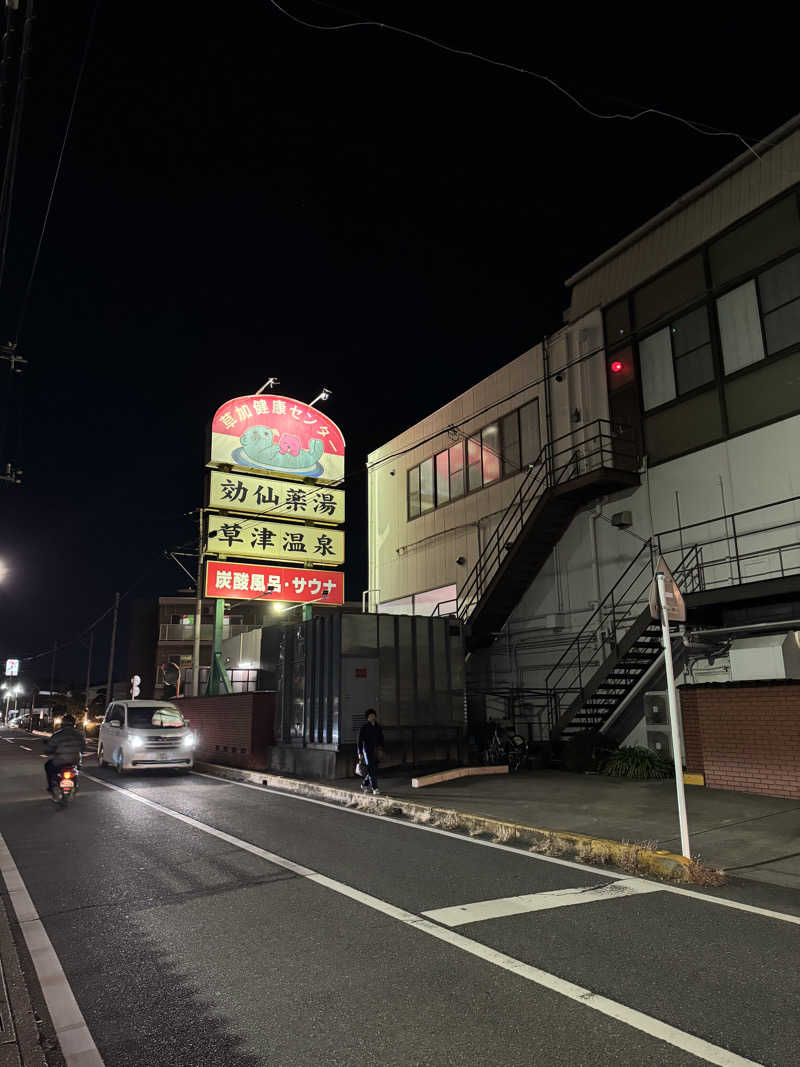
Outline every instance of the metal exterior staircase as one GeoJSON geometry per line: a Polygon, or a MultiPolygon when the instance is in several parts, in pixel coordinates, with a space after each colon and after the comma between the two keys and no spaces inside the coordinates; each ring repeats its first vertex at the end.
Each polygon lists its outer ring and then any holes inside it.
{"type": "Polygon", "coordinates": [[[472,650],[488,645],[503,626],[578,511],[587,501],[639,484],[639,456],[631,433],[625,427],[602,420],[597,421],[545,445],[484,548],[476,564],[458,594],[457,614],[466,625],[467,647],[472,650]]]}
{"type": "MultiPolygon", "coordinates": [[[[651,618],[647,597],[652,579],[655,545],[644,545],[610,592],[575,637],[548,675],[546,684],[551,733],[554,740],[565,742],[581,732],[600,730],[662,652],[660,625],[651,618]]],[[[688,594],[702,587],[702,567],[699,546],[692,546],[672,570],[684,593],[688,594]]]]}

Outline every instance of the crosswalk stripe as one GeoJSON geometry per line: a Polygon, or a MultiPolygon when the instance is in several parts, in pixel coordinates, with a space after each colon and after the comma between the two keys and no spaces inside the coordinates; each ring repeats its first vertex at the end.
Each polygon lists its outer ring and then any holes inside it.
{"type": "Polygon", "coordinates": [[[605,901],[633,895],[663,891],[660,886],[635,879],[622,879],[615,882],[587,887],[571,888],[495,899],[425,911],[421,913],[428,918],[450,927],[532,912],[601,901],[605,901]]]}

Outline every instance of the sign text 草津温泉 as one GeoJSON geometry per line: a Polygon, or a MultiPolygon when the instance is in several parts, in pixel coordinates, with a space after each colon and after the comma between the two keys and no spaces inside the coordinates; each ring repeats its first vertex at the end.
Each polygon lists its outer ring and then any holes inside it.
{"type": "Polygon", "coordinates": [[[344,575],[340,572],[316,571],[231,561],[210,561],[206,562],[206,597],[235,599],[268,600],[283,602],[308,603],[323,601],[330,604],[342,604],[344,600],[344,575]]]}
{"type": "Polygon", "coordinates": [[[249,519],[223,515],[209,514],[206,552],[215,555],[281,560],[290,565],[305,564],[336,566],[344,562],[344,531],[327,527],[314,527],[259,518],[249,519]]]}
{"type": "Polygon", "coordinates": [[[243,474],[212,470],[210,474],[208,506],[212,509],[260,514],[275,518],[281,517],[306,518],[311,521],[338,524],[345,522],[345,490],[311,484],[305,484],[243,474]]]}

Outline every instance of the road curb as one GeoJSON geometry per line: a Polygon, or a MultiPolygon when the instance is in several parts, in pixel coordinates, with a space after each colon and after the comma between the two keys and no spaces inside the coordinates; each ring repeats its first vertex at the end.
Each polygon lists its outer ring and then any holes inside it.
{"type": "Polygon", "coordinates": [[[248,771],[215,764],[195,762],[195,769],[220,778],[266,786],[348,807],[385,815],[403,815],[416,822],[474,836],[485,835],[500,843],[519,845],[544,854],[574,859],[595,866],[612,865],[633,874],[656,877],[675,882],[690,883],[703,881],[695,864],[680,855],[652,848],[647,844],[619,841],[566,831],[546,829],[390,797],[364,795],[315,781],[288,778],[264,772],[248,771]]]}
{"type": "Polygon", "coordinates": [[[0,979],[3,983],[10,1015],[11,1028],[7,1031],[7,1020],[4,1021],[0,1043],[0,1064],[20,1064],[24,1067],[47,1067],[47,1061],[41,1043],[37,1018],[14,939],[4,899],[0,896],[0,979]]]}

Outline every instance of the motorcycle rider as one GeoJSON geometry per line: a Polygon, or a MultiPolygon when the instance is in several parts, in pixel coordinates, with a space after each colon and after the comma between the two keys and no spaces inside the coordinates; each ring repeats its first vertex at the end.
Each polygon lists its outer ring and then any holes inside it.
{"type": "Polygon", "coordinates": [[[44,769],[47,777],[47,791],[51,792],[55,772],[62,767],[79,765],[83,744],[83,736],[75,727],[75,717],[68,713],[63,716],[61,727],[43,742],[44,751],[51,756],[45,763],[44,769]]]}

